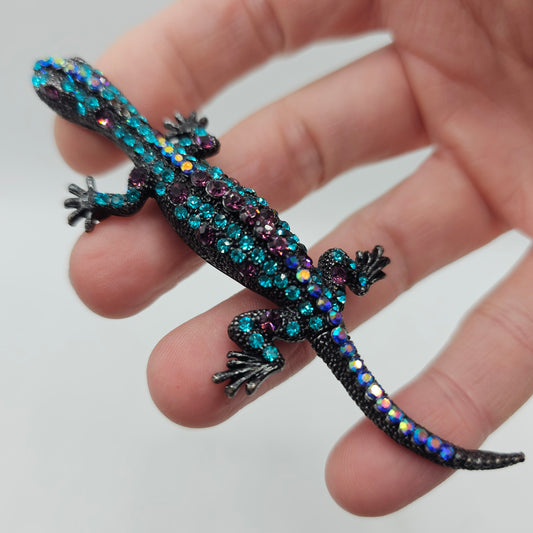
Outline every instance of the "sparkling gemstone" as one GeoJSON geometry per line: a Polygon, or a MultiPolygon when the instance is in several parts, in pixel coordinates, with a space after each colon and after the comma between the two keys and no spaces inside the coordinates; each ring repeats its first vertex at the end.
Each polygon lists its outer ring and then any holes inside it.
{"type": "Polygon", "coordinates": [[[314,309],[311,303],[307,301],[300,304],[299,309],[300,313],[305,316],[309,316],[313,314],[314,310],[314,309]]]}
{"type": "Polygon", "coordinates": [[[366,287],[368,282],[368,279],[366,277],[362,276],[360,276],[358,280],[361,287],[366,287]]]}
{"type": "Polygon", "coordinates": [[[227,230],[227,234],[230,238],[234,239],[238,239],[241,235],[242,231],[239,225],[235,224],[232,224],[228,226],[227,230]]]}
{"type": "Polygon", "coordinates": [[[131,203],[135,203],[139,200],[141,195],[139,191],[135,189],[129,189],[126,194],[126,200],[131,203]]]}
{"type": "Polygon", "coordinates": [[[251,318],[246,316],[240,318],[238,322],[239,324],[239,329],[244,332],[247,333],[252,331],[253,323],[251,318]]]}
{"type": "Polygon", "coordinates": [[[157,183],[154,189],[156,193],[158,196],[162,196],[166,191],[166,187],[165,183],[161,182],[157,183]]]}
{"type": "Polygon", "coordinates": [[[367,393],[368,397],[372,399],[376,399],[382,397],[384,393],[383,389],[376,383],[374,383],[368,388],[367,393]]]}
{"type": "Polygon", "coordinates": [[[240,239],[239,244],[240,248],[245,251],[248,251],[252,249],[254,243],[253,238],[247,235],[245,235],[240,239]]]}
{"type": "Polygon", "coordinates": [[[416,444],[422,445],[425,444],[429,436],[428,432],[424,429],[422,428],[418,428],[414,430],[413,439],[416,444]]]}
{"type": "Polygon", "coordinates": [[[433,453],[439,451],[441,447],[442,443],[442,441],[436,436],[431,436],[427,439],[426,443],[426,447],[429,451],[433,453]]]}
{"type": "Polygon", "coordinates": [[[274,278],[274,285],[279,288],[281,289],[285,288],[288,284],[288,279],[286,275],[287,274],[279,273],[281,274],[277,274],[274,278]]]}
{"type": "Polygon", "coordinates": [[[293,337],[297,335],[300,331],[300,326],[298,322],[296,321],[292,321],[287,324],[287,325],[285,329],[288,336],[293,337]]]}
{"type": "Polygon", "coordinates": [[[262,352],[263,356],[267,361],[271,362],[275,360],[279,357],[279,352],[277,348],[274,346],[270,345],[266,347],[265,347],[262,352]]]}
{"type": "Polygon", "coordinates": [[[401,433],[405,435],[410,435],[414,432],[415,426],[415,424],[410,420],[406,418],[404,418],[399,424],[398,428],[401,433]]]}
{"type": "Polygon", "coordinates": [[[320,296],[322,293],[322,289],[319,284],[314,283],[312,283],[308,285],[307,289],[310,295],[316,297],[320,296]]]}
{"type": "Polygon", "coordinates": [[[232,260],[236,263],[241,263],[245,260],[245,254],[240,248],[236,248],[231,251],[230,256],[232,260]]]}
{"type": "Polygon", "coordinates": [[[248,342],[251,347],[255,349],[258,349],[262,347],[264,343],[264,338],[261,334],[257,333],[252,333],[248,338],[248,342]]]}
{"type": "Polygon", "coordinates": [[[345,329],[339,326],[339,327],[334,328],[331,333],[333,340],[338,344],[345,344],[347,340],[347,333],[345,329]]]}
{"type": "Polygon", "coordinates": [[[334,283],[338,285],[342,285],[346,283],[347,276],[346,271],[341,265],[336,264],[332,267],[331,272],[331,277],[334,283]]]}
{"type": "Polygon", "coordinates": [[[147,174],[145,170],[141,168],[134,168],[131,172],[129,176],[129,181],[130,185],[137,188],[143,186],[146,182],[147,174]]]}
{"type": "Polygon", "coordinates": [[[179,182],[174,182],[169,188],[168,195],[170,200],[175,204],[180,204],[184,203],[187,199],[188,195],[188,191],[186,187],[183,183],[179,182]]]}
{"type": "MultiPolygon", "coordinates": [[[[251,251],[250,256],[251,259],[254,264],[260,264],[264,261],[265,257],[265,255],[264,251],[260,248],[255,248],[251,251]]],[[[265,271],[267,270],[264,271],[268,274],[270,273],[265,271]]]]}
{"type": "Polygon", "coordinates": [[[187,217],[188,213],[186,208],[183,206],[179,206],[175,208],[174,213],[174,214],[178,220],[183,220],[187,217]]]}
{"type": "Polygon", "coordinates": [[[217,249],[222,253],[226,253],[230,250],[231,246],[231,241],[228,239],[222,238],[217,241],[217,249]]]}
{"type": "Polygon", "coordinates": [[[379,398],[376,402],[376,407],[379,411],[383,412],[387,412],[391,409],[392,405],[392,404],[391,400],[387,397],[381,397],[383,398],[379,398]]]}
{"type": "Polygon", "coordinates": [[[358,374],[357,378],[359,383],[364,386],[368,387],[369,385],[373,383],[374,379],[372,375],[372,374],[367,371],[363,371],[358,374]]]}
{"type": "Polygon", "coordinates": [[[201,199],[197,196],[190,196],[187,200],[187,205],[192,209],[196,209],[200,206],[201,202],[201,199]]]}
{"type": "Polygon", "coordinates": [[[255,207],[251,205],[245,205],[242,210],[240,214],[240,219],[246,224],[250,225],[254,225],[256,222],[259,214],[259,210],[255,207]]]}
{"type": "Polygon", "coordinates": [[[292,256],[288,256],[285,260],[285,264],[286,264],[288,268],[292,269],[296,269],[298,267],[299,263],[298,257],[291,255],[292,256]]]}
{"type": "Polygon", "coordinates": [[[277,264],[275,261],[269,260],[270,261],[266,261],[263,265],[263,268],[264,272],[270,275],[272,275],[276,273],[277,269],[277,264]]]}
{"type": "Polygon", "coordinates": [[[347,256],[343,250],[337,248],[332,250],[331,256],[334,261],[339,262],[343,261],[347,256]]]}
{"type": "Polygon", "coordinates": [[[329,311],[331,308],[331,303],[329,299],[324,296],[320,296],[317,300],[316,304],[319,309],[323,311],[329,311]]]}
{"type": "Polygon", "coordinates": [[[309,321],[309,326],[314,330],[319,330],[323,325],[323,321],[321,317],[313,316],[309,321]]]}
{"type": "Polygon", "coordinates": [[[257,267],[253,264],[247,261],[245,261],[237,266],[240,274],[246,277],[254,277],[257,273],[257,267]]]}
{"type": "Polygon", "coordinates": [[[279,313],[273,310],[268,310],[260,316],[260,328],[266,333],[273,333],[281,327],[282,321],[279,315],[279,313]]]}
{"type": "Polygon", "coordinates": [[[206,185],[210,179],[210,177],[208,173],[204,171],[200,170],[196,170],[191,176],[191,183],[196,186],[200,186],[202,187],[206,185]]]}
{"type": "Polygon", "coordinates": [[[340,347],[340,353],[348,357],[351,357],[356,354],[356,350],[355,346],[352,341],[348,341],[340,347]]]}
{"type": "Polygon", "coordinates": [[[114,118],[110,111],[105,110],[101,110],[103,111],[98,112],[96,116],[97,121],[99,125],[107,129],[113,128],[114,124],[114,118]]]}
{"type": "Polygon", "coordinates": [[[198,229],[198,238],[200,243],[204,245],[208,246],[212,245],[215,239],[215,231],[209,226],[203,223],[198,229]]]}
{"type": "Polygon", "coordinates": [[[446,461],[448,461],[454,456],[455,452],[454,448],[451,445],[447,444],[443,444],[441,447],[439,454],[442,459],[446,461]]]}
{"type": "Polygon", "coordinates": [[[272,278],[269,276],[264,274],[260,274],[258,278],[258,282],[262,287],[267,288],[272,286],[272,278]]]}
{"type": "Polygon", "coordinates": [[[397,423],[401,421],[404,415],[403,415],[402,411],[395,406],[394,406],[390,408],[387,414],[388,419],[393,423],[397,423]]]}
{"type": "Polygon", "coordinates": [[[105,193],[97,193],[95,197],[95,201],[97,205],[104,206],[109,204],[109,195],[105,193]]]}
{"type": "Polygon", "coordinates": [[[201,219],[199,215],[195,214],[196,215],[191,215],[189,218],[189,226],[194,229],[196,229],[200,227],[201,223],[201,219]]]}
{"type": "Polygon", "coordinates": [[[331,310],[329,313],[328,318],[331,324],[335,325],[339,325],[342,322],[343,318],[341,313],[336,310],[331,310]]]}
{"type": "Polygon", "coordinates": [[[196,139],[196,144],[198,144],[203,149],[212,149],[215,145],[215,141],[213,137],[205,135],[206,136],[198,136],[196,139]]]}
{"type": "Polygon", "coordinates": [[[282,255],[285,250],[286,250],[287,246],[287,241],[285,238],[281,237],[278,236],[268,242],[268,248],[271,253],[279,255],[282,255]]]}
{"type": "Polygon", "coordinates": [[[45,96],[52,100],[58,100],[59,96],[59,92],[57,88],[51,85],[46,85],[43,90],[43,92],[45,96]]]}
{"type": "Polygon", "coordinates": [[[285,289],[285,293],[286,297],[290,300],[296,300],[300,295],[300,290],[297,286],[291,285],[285,289]]]}
{"type": "MultiPolygon", "coordinates": [[[[360,358],[354,358],[349,361],[348,366],[351,372],[357,373],[363,368],[363,364],[360,358]]],[[[388,410],[392,404],[391,405],[390,401],[388,407],[383,411],[388,411],[388,410]]]]}
{"type": "Polygon", "coordinates": [[[228,190],[228,186],[221,180],[211,180],[207,182],[205,187],[208,194],[213,197],[221,197],[226,194],[228,190]]]}
{"type": "Polygon", "coordinates": [[[302,283],[308,283],[309,279],[310,279],[311,275],[310,271],[306,269],[299,269],[296,275],[297,280],[302,283]]]}
{"type": "Polygon", "coordinates": [[[225,216],[221,214],[219,214],[214,217],[214,224],[217,228],[221,229],[225,228],[227,224],[227,220],[225,216]]]}
{"type": "Polygon", "coordinates": [[[205,203],[200,206],[199,211],[200,214],[202,218],[207,219],[208,219],[212,218],[214,213],[214,209],[212,205],[208,203],[205,203]]]}
{"type": "Polygon", "coordinates": [[[227,209],[239,211],[244,205],[244,200],[241,195],[240,195],[235,191],[231,191],[224,196],[223,203],[227,209]]]}

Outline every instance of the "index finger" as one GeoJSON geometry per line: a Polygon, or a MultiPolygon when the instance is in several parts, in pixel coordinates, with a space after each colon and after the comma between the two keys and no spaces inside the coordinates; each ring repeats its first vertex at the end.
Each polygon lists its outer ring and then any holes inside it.
{"type": "MultiPolygon", "coordinates": [[[[207,0],[186,0],[172,5],[119,39],[96,64],[120,87],[124,89],[141,112],[152,122],[179,110],[184,114],[198,108],[215,93],[231,81],[275,54],[295,49],[309,42],[327,37],[369,30],[377,24],[372,1],[352,0],[340,5],[336,1],[334,10],[329,2],[313,2],[312,7],[310,0],[297,0],[289,2],[282,0],[223,0],[215,2],[207,0]]],[[[102,172],[116,164],[125,156],[108,141],[58,118],[55,130],[58,147],[66,162],[77,171],[87,174],[102,172]]]]}

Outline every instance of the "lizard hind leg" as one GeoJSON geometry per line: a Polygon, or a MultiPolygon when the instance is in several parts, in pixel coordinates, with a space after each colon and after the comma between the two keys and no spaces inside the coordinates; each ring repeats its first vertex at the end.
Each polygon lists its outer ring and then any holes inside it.
{"type": "Polygon", "coordinates": [[[383,270],[390,262],[389,258],[383,255],[384,250],[383,247],[378,245],[371,251],[356,251],[355,260],[351,259],[346,252],[340,249],[336,248],[328,250],[321,255],[318,265],[323,274],[333,285],[340,286],[346,285],[353,292],[359,296],[365,295],[373,284],[386,276],[383,270]]]}
{"type": "Polygon", "coordinates": [[[298,320],[297,314],[293,311],[286,308],[281,309],[269,309],[249,311],[239,315],[233,319],[228,328],[228,333],[231,339],[241,348],[243,352],[235,351],[228,352],[227,370],[214,374],[213,381],[219,383],[229,380],[225,390],[228,397],[233,397],[242,385],[248,395],[254,393],[262,382],[272,374],[281,370],[284,365],[284,359],[273,343],[274,339],[281,339],[289,341],[302,341],[304,332],[298,320]]]}

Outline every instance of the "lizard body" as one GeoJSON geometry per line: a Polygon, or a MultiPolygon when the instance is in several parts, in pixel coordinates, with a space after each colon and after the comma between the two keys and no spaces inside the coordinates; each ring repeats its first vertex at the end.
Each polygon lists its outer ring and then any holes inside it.
{"type": "Polygon", "coordinates": [[[227,382],[225,392],[231,398],[242,386],[249,395],[270,375],[283,367],[285,361],[274,343],[277,339],[295,342],[307,340],[369,419],[399,444],[436,463],[453,468],[474,469],[494,469],[524,461],[524,454],[466,450],[435,435],[413,420],[393,402],[361,359],[345,327],[342,315],[346,297],[345,286],[362,297],[371,285],[385,276],[382,270],[389,262],[379,245],[370,252],[357,252],[353,260],[341,249],[331,249],[323,253],[315,267],[305,248],[267,201],[204,160],[218,150],[219,142],[205,131],[207,120],[176,115],[176,122],[165,121],[166,136],[151,127],[146,120],[107,78],[80,59],[49,58],[37,62],[34,68],[33,84],[40,98],[64,118],[106,136],[128,155],[134,164],[125,194],[110,194],[96,191],[93,178],[87,177],[87,191],[75,185],[68,186],[73,196],[65,201],[65,207],[74,209],[69,216],[70,225],[84,217],[86,231],[91,231],[96,223],[110,216],[129,216],[137,212],[149,197],[154,198],[174,230],[202,258],[243,285],[270,300],[278,308],[248,311],[235,317],[228,327],[228,335],[242,350],[228,352],[227,369],[212,376],[215,383],[227,382]]]}

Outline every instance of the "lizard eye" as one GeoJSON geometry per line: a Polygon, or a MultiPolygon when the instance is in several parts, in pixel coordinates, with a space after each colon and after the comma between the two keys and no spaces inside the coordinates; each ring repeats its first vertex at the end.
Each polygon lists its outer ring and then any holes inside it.
{"type": "Polygon", "coordinates": [[[43,94],[48,98],[51,100],[59,100],[59,93],[58,89],[54,86],[49,84],[45,85],[42,89],[43,94]]]}

